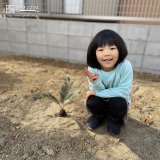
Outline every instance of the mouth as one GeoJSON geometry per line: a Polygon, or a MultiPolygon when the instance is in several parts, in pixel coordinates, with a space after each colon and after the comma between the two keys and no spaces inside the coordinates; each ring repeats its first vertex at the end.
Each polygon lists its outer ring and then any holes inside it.
{"type": "Polygon", "coordinates": [[[112,58],[108,59],[104,59],[103,61],[105,62],[109,62],[113,60],[112,58]]]}

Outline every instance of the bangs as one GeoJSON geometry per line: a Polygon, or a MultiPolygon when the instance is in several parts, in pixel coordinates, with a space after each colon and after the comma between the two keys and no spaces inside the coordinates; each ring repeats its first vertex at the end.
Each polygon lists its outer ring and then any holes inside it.
{"type": "Polygon", "coordinates": [[[116,40],[113,34],[111,33],[113,32],[104,32],[106,33],[102,32],[101,33],[100,32],[98,36],[97,34],[96,47],[98,48],[99,47],[103,47],[107,45],[109,46],[116,45],[117,46],[116,40]]]}

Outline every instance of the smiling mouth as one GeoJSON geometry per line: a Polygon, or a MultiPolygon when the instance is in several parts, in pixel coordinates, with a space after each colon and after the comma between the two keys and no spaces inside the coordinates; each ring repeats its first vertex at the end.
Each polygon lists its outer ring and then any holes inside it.
{"type": "Polygon", "coordinates": [[[112,59],[106,59],[102,61],[108,62],[114,60],[112,59]]]}

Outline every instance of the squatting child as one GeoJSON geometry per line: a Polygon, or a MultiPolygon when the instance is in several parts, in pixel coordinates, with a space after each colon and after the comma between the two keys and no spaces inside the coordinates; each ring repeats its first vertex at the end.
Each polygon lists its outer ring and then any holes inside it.
{"type": "Polygon", "coordinates": [[[88,67],[84,69],[87,76],[89,86],[89,90],[86,95],[86,100],[85,104],[88,111],[91,115],[88,119],[86,123],[87,128],[91,130],[97,128],[103,121],[107,117],[107,127],[108,132],[112,135],[119,135],[121,127],[124,122],[125,117],[127,116],[128,106],[131,101],[129,95],[132,89],[133,71],[131,63],[125,59],[128,53],[126,45],[122,38],[115,32],[111,30],[107,29],[99,32],[95,36],[90,43],[88,48],[87,55],[87,63],[88,67]]]}

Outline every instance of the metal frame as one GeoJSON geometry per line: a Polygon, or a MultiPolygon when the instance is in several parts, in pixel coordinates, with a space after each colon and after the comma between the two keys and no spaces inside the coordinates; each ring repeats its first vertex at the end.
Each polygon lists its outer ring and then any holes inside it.
{"type": "Polygon", "coordinates": [[[46,14],[38,14],[38,17],[48,18],[52,18],[67,19],[73,19],[82,20],[101,21],[135,21],[150,22],[160,22],[160,18],[148,18],[132,17],[116,16],[95,16],[79,15],[69,15],[53,14],[50,15],[46,14]]]}

